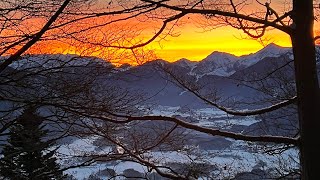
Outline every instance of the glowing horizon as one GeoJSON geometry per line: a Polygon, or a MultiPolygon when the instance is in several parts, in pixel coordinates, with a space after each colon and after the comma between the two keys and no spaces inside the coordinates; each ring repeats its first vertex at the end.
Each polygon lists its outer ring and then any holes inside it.
{"type": "MultiPolygon", "coordinates": [[[[239,56],[257,52],[268,44],[273,43],[283,47],[291,47],[291,41],[289,35],[269,26],[262,38],[257,40],[250,38],[241,30],[233,28],[222,20],[215,22],[215,18],[211,23],[210,18],[197,14],[188,14],[175,21],[166,24],[166,29],[162,29],[164,22],[163,17],[169,17],[177,12],[166,10],[164,14],[160,8],[161,13],[155,10],[155,17],[147,13],[132,17],[128,13],[104,16],[94,16],[88,19],[83,19],[59,28],[54,28],[48,31],[43,35],[42,39],[47,41],[39,41],[25,53],[32,54],[75,54],[85,56],[95,56],[104,59],[113,63],[129,63],[135,65],[156,59],[162,59],[171,62],[184,58],[194,61],[200,61],[215,51],[228,53],[239,56]],[[142,48],[131,50],[130,47],[148,42],[158,32],[160,35],[152,42],[142,48]],[[127,47],[122,49],[120,47],[127,47]]],[[[30,19],[24,21],[19,30],[29,32],[29,34],[33,34],[40,30],[47,20],[42,18],[30,19]]],[[[266,7],[256,2],[256,3],[246,5],[244,9],[240,9],[242,14],[259,11],[264,12],[266,7]]],[[[104,1],[98,2],[92,8],[102,12],[112,10],[117,10],[118,6],[110,7],[110,3],[104,1]]],[[[277,2],[273,2],[273,8],[278,12],[286,12],[291,8],[290,4],[285,4],[277,2]]],[[[319,28],[320,22],[315,21],[314,28],[315,34],[320,34],[319,28]]],[[[19,45],[7,51],[5,55],[9,55],[19,50],[19,45]]],[[[290,24],[290,17],[282,21],[288,25],[290,24]]],[[[8,36],[15,33],[15,29],[7,31],[8,36]]],[[[276,17],[270,16],[270,21],[276,17]]],[[[62,18],[60,23],[65,21],[62,18]]]]}
{"type": "MultiPolygon", "coordinates": [[[[146,46],[145,48],[153,51],[156,56],[151,56],[151,60],[162,59],[171,62],[173,62],[183,58],[193,61],[198,61],[202,60],[215,51],[223,52],[232,54],[236,56],[241,56],[256,52],[262,49],[268,44],[273,43],[283,47],[291,47],[291,42],[289,37],[284,33],[277,31],[269,31],[265,37],[269,40],[265,40],[263,45],[259,40],[241,38],[244,34],[240,31],[229,27],[224,27],[208,32],[199,32],[199,28],[189,28],[179,30],[181,35],[177,37],[168,37],[160,42],[155,41],[146,46]]],[[[119,51],[121,55],[125,50],[118,49],[113,51],[109,49],[107,50],[91,48],[77,47],[59,42],[48,44],[44,42],[44,44],[36,46],[31,50],[31,54],[43,53],[56,54],[75,54],[87,56],[94,56],[108,60],[115,59],[121,59],[120,55],[118,56],[116,51],[119,51]]],[[[135,64],[135,62],[124,61],[123,63],[135,64]]]]}
{"type": "Polygon", "coordinates": [[[224,52],[232,54],[236,56],[240,56],[245,55],[256,52],[264,48],[267,44],[273,43],[283,47],[291,47],[291,42],[290,37],[286,34],[279,31],[272,30],[267,33],[264,38],[263,45],[260,41],[250,38],[244,38],[242,31],[229,27],[222,27],[209,32],[199,32],[199,29],[195,28],[189,28],[181,31],[181,35],[178,37],[169,37],[166,42],[163,42],[162,48],[157,47],[155,50],[156,53],[160,58],[170,62],[185,58],[189,60],[195,61],[199,61],[203,59],[215,51],[224,52]]]}
{"type": "MultiPolygon", "coordinates": [[[[175,29],[175,33],[180,34],[176,37],[167,36],[163,41],[163,39],[159,42],[157,39],[153,42],[144,47],[155,52],[155,56],[148,60],[161,59],[171,62],[173,62],[183,58],[193,61],[199,61],[205,58],[213,52],[217,51],[229,53],[238,56],[254,53],[262,49],[268,44],[273,43],[283,47],[291,47],[291,41],[288,35],[278,30],[268,30],[261,41],[249,38],[240,30],[227,26],[222,27],[209,31],[205,31],[194,24],[189,23],[175,29]]],[[[154,29],[151,28],[144,32],[146,33],[142,42],[147,41],[150,37],[154,35],[154,29]]],[[[105,52],[99,53],[99,49],[91,55],[107,59],[113,58],[111,57],[104,57],[105,52]]],[[[64,54],[71,51],[64,50],[64,54]]],[[[75,53],[74,48],[71,52],[75,53]]],[[[129,63],[134,64],[135,62],[129,63]]]]}
{"type": "MultiPolygon", "coordinates": [[[[240,30],[227,26],[220,27],[211,31],[207,31],[193,23],[186,23],[182,26],[176,27],[174,33],[179,35],[174,37],[168,36],[164,39],[159,38],[144,47],[141,52],[138,49],[135,55],[129,55],[132,51],[116,48],[110,49],[102,47],[79,44],[78,45],[66,42],[59,41],[51,42],[40,42],[29,51],[29,53],[34,54],[44,53],[51,54],[59,53],[62,54],[76,54],[86,56],[95,56],[106,60],[116,64],[121,64],[128,63],[134,65],[140,64],[146,61],[161,59],[171,62],[173,62],[183,58],[193,61],[198,61],[202,60],[215,51],[223,52],[232,54],[236,56],[240,56],[254,53],[262,49],[268,44],[273,43],[283,47],[291,47],[291,41],[288,35],[278,30],[268,30],[263,37],[263,39],[257,40],[249,38],[240,30]],[[135,60],[133,56],[138,56],[137,62],[135,60]]],[[[138,43],[138,44],[149,40],[159,28],[156,26],[145,24],[144,34],[140,34],[136,38],[127,33],[126,35],[138,43]]],[[[316,34],[320,34],[316,23],[314,27],[316,34]]],[[[129,29],[130,31],[124,31],[134,33],[135,29],[129,29]]],[[[99,37],[95,32],[90,32],[95,35],[94,38],[99,37]]],[[[113,28],[113,33],[117,32],[113,28]]],[[[128,30],[128,27],[124,27],[124,28],[128,30]]]]}

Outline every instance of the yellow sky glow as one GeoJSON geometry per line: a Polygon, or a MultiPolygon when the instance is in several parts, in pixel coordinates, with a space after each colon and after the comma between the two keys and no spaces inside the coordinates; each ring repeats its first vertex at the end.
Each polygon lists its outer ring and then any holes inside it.
{"type": "Polygon", "coordinates": [[[165,42],[160,42],[161,46],[155,43],[151,46],[156,49],[156,53],[158,57],[164,59],[168,61],[175,61],[184,58],[195,61],[198,61],[203,59],[214,51],[218,51],[225,52],[239,56],[248,54],[256,52],[261,49],[266,45],[270,43],[274,43],[286,47],[291,47],[291,42],[289,36],[284,33],[277,31],[271,31],[266,34],[263,45],[259,40],[248,38],[240,31],[230,27],[223,27],[207,32],[201,32],[201,29],[197,28],[188,27],[180,30],[180,36],[176,37],[168,37],[165,42]]]}
{"type": "MultiPolygon", "coordinates": [[[[291,42],[289,36],[286,34],[277,30],[271,30],[266,32],[262,43],[258,40],[247,37],[242,31],[229,27],[222,27],[209,31],[204,32],[201,28],[196,27],[192,25],[185,25],[174,31],[180,35],[176,37],[167,36],[165,40],[157,41],[157,40],[146,46],[147,49],[155,50],[156,58],[163,59],[172,62],[184,58],[194,61],[200,61],[209,55],[214,51],[226,52],[238,56],[245,55],[256,52],[263,48],[270,43],[274,43],[280,46],[287,47],[291,47],[291,42]]],[[[96,56],[109,60],[116,56],[116,52],[111,52],[108,50],[102,52],[100,50],[84,53],[86,48],[82,47],[80,48],[62,45],[59,42],[54,48],[52,43],[49,49],[54,53],[73,54],[96,56]]],[[[154,31],[149,31],[149,36],[146,36],[142,42],[146,41],[153,35],[154,31]]],[[[122,50],[116,50],[120,52],[122,50]]]]}
{"type": "MultiPolygon", "coordinates": [[[[200,61],[215,51],[226,52],[238,56],[254,53],[258,51],[270,43],[274,43],[280,46],[287,47],[291,47],[291,42],[288,35],[278,30],[267,30],[262,40],[256,40],[248,37],[240,30],[228,26],[224,26],[208,31],[204,30],[202,25],[210,27],[213,24],[208,23],[207,19],[200,15],[189,15],[181,18],[176,26],[174,26],[173,34],[180,34],[176,37],[166,36],[165,39],[161,39],[168,31],[169,27],[153,42],[149,44],[140,51],[138,50],[133,53],[130,49],[110,48],[105,48],[112,46],[124,46],[128,47],[148,41],[161,27],[163,23],[163,19],[152,18],[142,15],[138,17],[123,21],[117,21],[119,19],[125,19],[129,14],[104,17],[103,18],[97,17],[82,21],[61,31],[57,30],[51,32],[47,32],[47,34],[63,33],[69,30],[81,30],[91,26],[96,26],[98,27],[75,35],[81,40],[67,39],[38,42],[27,52],[33,54],[44,53],[51,53],[76,54],[86,56],[96,56],[105,59],[114,63],[121,63],[142,64],[133,61],[138,61],[142,62],[159,58],[172,62],[184,58],[194,61],[200,61]],[[107,26],[98,26],[106,23],[115,21],[107,26]],[[153,50],[153,52],[148,55],[148,50],[153,50]]],[[[273,7],[279,12],[285,12],[292,7],[288,4],[284,4],[278,0],[274,0],[273,7]]],[[[264,11],[264,7],[253,3],[242,10],[244,14],[252,12],[264,11]]],[[[39,29],[46,22],[39,19],[34,19],[27,22],[26,27],[30,26],[39,29]]],[[[319,28],[320,23],[316,21],[314,26],[316,34],[319,35],[319,28]]],[[[105,1],[100,2],[105,4],[105,1]]]]}
{"type": "MultiPolygon", "coordinates": [[[[180,34],[178,37],[166,37],[165,40],[155,41],[145,47],[148,49],[154,50],[157,58],[163,59],[172,62],[184,58],[194,61],[200,61],[215,51],[225,52],[239,56],[257,52],[269,43],[274,43],[284,47],[290,47],[291,45],[290,39],[288,35],[279,31],[268,31],[264,37],[265,38],[263,44],[261,41],[246,37],[241,31],[230,27],[222,27],[211,31],[205,32],[198,28],[190,26],[180,28],[176,31],[180,34]]],[[[84,55],[97,56],[109,60],[116,56],[117,52],[112,52],[110,56],[110,50],[102,51],[98,49],[95,51],[91,48],[89,52],[85,52],[87,48],[82,47],[80,48],[64,45],[57,43],[56,45],[52,44],[50,46],[51,53],[75,54],[84,55]]],[[[143,41],[147,41],[150,36],[149,36],[143,41]]],[[[40,48],[45,51],[47,49],[40,48]]],[[[39,53],[39,49],[35,51],[39,53]]],[[[120,52],[122,50],[116,50],[120,52]]]]}
{"type": "MultiPolygon", "coordinates": [[[[186,22],[181,25],[175,27],[173,33],[179,35],[174,37],[167,36],[159,41],[159,37],[153,42],[146,46],[146,49],[153,50],[157,57],[151,56],[150,55],[148,60],[159,58],[172,62],[184,58],[194,61],[199,61],[205,58],[214,51],[226,52],[238,56],[245,55],[256,52],[263,48],[270,43],[274,43],[280,46],[287,47],[291,47],[290,37],[285,33],[278,30],[267,30],[262,40],[258,40],[250,38],[244,34],[241,30],[236,29],[229,26],[223,26],[209,31],[205,31],[194,22],[186,22]]],[[[115,24],[118,26],[109,27],[109,29],[102,29],[97,32],[91,32],[82,37],[92,38],[99,42],[109,42],[110,39],[115,39],[116,44],[119,37],[125,41],[127,39],[132,40],[125,46],[129,46],[135,43],[142,43],[148,40],[158,31],[161,26],[161,21],[160,23],[141,21],[127,21],[123,24],[115,24]],[[107,38],[104,38],[105,32],[109,33],[107,38]],[[122,34],[119,34],[119,32],[123,28],[122,34]]],[[[127,56],[132,52],[129,50],[125,51],[120,49],[115,49],[111,50],[103,47],[99,47],[82,45],[77,45],[60,42],[45,44],[34,50],[34,53],[52,53],[75,54],[90,56],[96,56],[110,61],[114,63],[120,63],[140,64],[136,62],[132,62],[134,58],[127,56]]],[[[137,53],[140,59],[148,59],[142,54],[137,53]]],[[[317,21],[314,27],[316,32],[318,33],[318,24],[317,21]]]]}

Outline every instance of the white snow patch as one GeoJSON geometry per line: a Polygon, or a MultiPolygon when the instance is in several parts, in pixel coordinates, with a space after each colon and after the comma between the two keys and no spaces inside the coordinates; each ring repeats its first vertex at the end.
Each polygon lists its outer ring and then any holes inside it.
{"type": "Polygon", "coordinates": [[[189,91],[186,90],[181,92],[180,91],[179,96],[181,96],[185,93],[189,91]]]}

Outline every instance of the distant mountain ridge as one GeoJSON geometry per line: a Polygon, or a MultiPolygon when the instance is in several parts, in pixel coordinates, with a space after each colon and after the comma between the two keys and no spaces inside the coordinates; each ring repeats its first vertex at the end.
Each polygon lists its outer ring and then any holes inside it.
{"type": "MultiPolygon", "coordinates": [[[[214,75],[227,77],[233,74],[238,71],[246,68],[255,64],[263,59],[267,57],[278,57],[282,55],[287,53],[292,56],[292,52],[291,48],[282,47],[272,43],[259,51],[255,53],[238,57],[234,55],[227,53],[215,51],[209,55],[201,61],[197,62],[192,62],[193,64],[189,73],[191,75],[196,75],[200,76],[207,75],[214,75]]],[[[174,63],[176,64],[185,67],[185,64],[189,64],[187,59],[182,60],[184,61],[178,61],[174,63]]]]}
{"type": "MultiPolygon", "coordinates": [[[[199,78],[205,75],[215,75],[224,77],[228,77],[239,71],[251,66],[257,63],[265,58],[275,58],[285,54],[291,59],[293,59],[292,49],[287,47],[282,47],[272,43],[255,53],[241,56],[236,56],[229,53],[214,51],[201,61],[191,61],[185,58],[183,58],[174,62],[170,63],[164,60],[160,59],[152,63],[158,62],[171,64],[174,66],[178,66],[186,70],[189,75],[195,76],[199,78]]],[[[29,55],[14,63],[9,66],[15,68],[20,68],[40,65],[43,60],[43,66],[57,66],[62,64],[68,61],[67,65],[84,65],[92,63],[92,59],[96,63],[109,67],[114,65],[99,58],[93,57],[83,57],[76,55],[70,55],[55,54],[51,55],[29,55]]],[[[130,70],[133,66],[125,64],[117,68],[120,71],[125,71],[130,70]]],[[[318,52],[320,52],[320,48],[317,47],[318,52]]],[[[151,63],[150,61],[145,64],[151,63]]]]}
{"type": "MultiPolygon", "coordinates": [[[[238,57],[228,53],[219,52],[215,51],[199,62],[195,62],[184,58],[172,63],[161,59],[151,61],[139,66],[133,66],[115,76],[123,77],[128,80],[122,82],[122,87],[131,87],[140,92],[144,91],[146,94],[150,94],[157,103],[162,105],[177,106],[195,104],[194,106],[199,107],[201,102],[193,95],[185,89],[176,85],[169,75],[162,71],[161,67],[169,68],[173,72],[179,76],[186,78],[188,82],[197,84],[197,86],[202,87],[201,92],[205,94],[211,94],[213,89],[218,91],[220,97],[237,97],[237,99],[250,99],[265,96],[265,94],[246,86],[239,85],[242,80],[249,81],[253,81],[258,80],[266,76],[274,70],[280,67],[285,66],[279,70],[267,79],[273,89],[271,96],[285,98],[285,96],[275,81],[276,76],[282,76],[290,82],[290,87],[295,88],[294,83],[294,73],[292,48],[281,47],[274,44],[270,44],[256,53],[238,57]]],[[[318,57],[318,69],[320,69],[320,61],[318,57]]],[[[320,48],[317,47],[318,54],[320,54],[320,48]]]]}
{"type": "MultiPolygon", "coordinates": [[[[257,63],[265,58],[277,58],[284,55],[290,57],[288,58],[293,59],[292,48],[284,47],[279,46],[273,43],[271,43],[262,49],[256,52],[257,53],[253,53],[246,55],[240,56],[236,56],[232,54],[224,52],[215,51],[208,55],[207,57],[200,61],[193,61],[183,58],[173,62],[169,62],[163,59],[159,59],[151,61],[139,66],[148,66],[154,64],[169,64],[173,66],[179,67],[187,71],[187,74],[199,78],[206,75],[213,75],[225,77],[229,77],[238,71],[240,71],[257,63]]],[[[120,66],[120,70],[123,71],[131,69],[130,65],[126,64],[124,68],[120,66]]],[[[317,47],[317,48],[320,53],[320,48],[317,47]]]]}
{"type": "MultiPolygon", "coordinates": [[[[242,80],[252,80],[259,79],[281,66],[288,64],[288,66],[279,70],[288,80],[294,86],[294,70],[292,61],[293,57],[291,48],[286,48],[278,46],[274,44],[270,44],[256,53],[238,57],[231,54],[215,51],[202,60],[198,62],[191,61],[187,59],[181,59],[173,63],[160,59],[148,62],[139,66],[133,66],[126,64],[119,67],[115,67],[110,63],[101,59],[92,57],[82,57],[74,55],[41,55],[22,57],[21,61],[14,62],[10,67],[17,70],[31,67],[40,68],[55,67],[60,65],[64,65],[63,72],[69,72],[71,79],[74,73],[81,75],[84,80],[90,71],[94,73],[90,76],[99,75],[99,80],[96,84],[108,84],[118,86],[122,88],[127,89],[144,94],[147,98],[149,102],[152,101],[156,104],[172,106],[180,106],[194,104],[194,107],[204,107],[203,102],[197,98],[190,92],[174,83],[170,76],[161,70],[161,67],[167,67],[180,76],[187,79],[188,82],[193,83],[202,88],[201,92],[208,95],[217,89],[220,97],[237,97],[237,99],[245,98],[245,99],[258,97],[264,95],[251,88],[239,85],[242,80]],[[104,71],[104,74],[99,73],[104,71]]],[[[275,85],[272,96],[285,97],[279,91],[275,85]]],[[[320,77],[320,58],[317,59],[318,74],[320,77]]],[[[320,48],[317,47],[318,54],[320,54],[320,48]]],[[[272,78],[267,82],[272,83],[272,78]]]]}

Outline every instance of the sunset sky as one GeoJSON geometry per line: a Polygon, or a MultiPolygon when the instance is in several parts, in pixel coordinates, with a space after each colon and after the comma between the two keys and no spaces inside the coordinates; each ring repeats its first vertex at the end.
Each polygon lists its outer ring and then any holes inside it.
{"type": "Polygon", "coordinates": [[[192,25],[189,25],[185,27],[178,30],[180,35],[177,37],[167,37],[166,41],[161,41],[159,46],[159,43],[153,43],[152,46],[156,49],[156,53],[159,57],[169,61],[173,61],[178,60],[182,58],[186,58],[190,60],[198,61],[204,59],[208,55],[215,51],[227,52],[238,56],[253,53],[261,49],[265,46],[270,43],[274,43],[286,47],[290,47],[291,44],[289,36],[281,32],[276,30],[267,32],[263,43],[261,41],[246,37],[242,31],[229,27],[222,27],[211,31],[205,32],[198,28],[192,25]]]}
{"type": "MultiPolygon", "coordinates": [[[[160,58],[169,61],[175,61],[184,58],[194,61],[198,61],[203,59],[214,51],[227,52],[239,56],[254,53],[270,43],[274,43],[280,46],[290,47],[291,43],[288,35],[278,30],[268,30],[262,39],[255,39],[249,38],[240,30],[227,26],[223,26],[210,30],[206,30],[202,27],[200,27],[198,21],[204,20],[203,16],[194,16],[192,15],[187,17],[188,21],[186,21],[180,25],[174,26],[174,37],[167,35],[164,39],[158,38],[153,42],[146,46],[145,49],[152,50],[156,54],[155,58],[160,58]]],[[[162,24],[161,20],[157,22],[149,22],[149,19],[145,19],[141,18],[131,19],[124,22],[112,24],[106,28],[79,34],[80,39],[86,42],[94,39],[93,41],[120,45],[128,39],[134,40],[137,32],[137,43],[145,42],[159,30],[162,24]],[[110,43],[110,39],[116,41],[110,43]],[[117,42],[120,38],[125,39],[117,42]]],[[[41,42],[33,48],[35,53],[57,53],[87,55],[96,56],[110,60],[126,59],[131,50],[124,51],[119,49],[111,50],[101,47],[97,48],[93,46],[88,47],[84,45],[74,46],[62,41],[41,45],[41,42]],[[88,53],[82,53],[87,50],[88,48],[88,53]]],[[[114,16],[97,19],[90,19],[90,22],[85,22],[81,24],[75,24],[79,28],[84,28],[85,26],[102,23],[99,21],[109,21],[113,20],[114,16]]],[[[316,21],[315,28],[316,35],[319,31],[319,22],[316,21]]],[[[246,11],[258,11],[251,8],[258,6],[253,6],[246,11]]],[[[280,2],[278,9],[283,9],[280,2]]],[[[133,43],[129,40],[127,46],[133,43]]],[[[165,31],[162,35],[166,33],[165,31]]]]}
{"type": "MultiPolygon", "coordinates": [[[[220,27],[210,31],[205,31],[197,26],[197,24],[187,23],[182,26],[176,27],[174,31],[175,37],[168,36],[164,39],[157,39],[145,47],[146,49],[153,50],[156,56],[152,59],[160,58],[172,62],[184,58],[194,61],[200,61],[209,55],[214,51],[226,52],[238,56],[245,55],[256,52],[263,48],[270,43],[274,43],[280,46],[287,47],[291,47],[291,42],[288,35],[278,30],[268,30],[261,40],[249,38],[240,30],[227,26],[220,27]]],[[[34,52],[38,53],[40,49],[46,51],[45,49],[47,48],[54,53],[74,54],[85,55],[76,48],[69,46],[62,45],[58,41],[57,44],[51,43],[41,47],[34,52]]],[[[125,54],[131,54],[118,49],[113,51],[107,50],[102,52],[98,47],[96,52],[91,53],[90,50],[87,55],[100,57],[108,60],[126,58],[125,54]]],[[[153,35],[157,28],[153,29],[152,28],[145,34],[148,34],[145,39],[142,39],[142,43],[146,41],[153,35]]],[[[315,32],[318,32],[317,23],[315,26],[315,32]]],[[[117,29],[113,30],[117,32],[117,29]]]]}
{"type": "MultiPolygon", "coordinates": [[[[281,46],[290,47],[291,43],[288,35],[282,32],[275,30],[268,31],[264,37],[263,42],[259,40],[248,38],[242,31],[226,26],[215,29],[211,31],[205,31],[197,26],[196,24],[189,23],[182,26],[175,28],[174,33],[177,36],[168,36],[164,39],[157,39],[145,47],[146,49],[153,50],[156,55],[154,59],[157,58],[163,59],[172,62],[184,58],[194,61],[198,61],[203,59],[214,51],[227,52],[239,56],[257,52],[269,43],[274,43],[281,46]]],[[[80,50],[71,46],[62,45],[58,42],[57,44],[51,43],[47,47],[55,53],[65,53],[84,55],[83,51],[80,50]]],[[[87,55],[100,57],[110,59],[106,56],[112,57],[116,57],[117,52],[113,52],[107,49],[108,52],[100,52],[100,49],[97,49],[97,52],[90,53],[87,55]]],[[[142,42],[147,41],[155,32],[151,30],[145,34],[149,34],[142,42]]],[[[121,55],[122,58],[124,53],[123,51],[118,49],[121,55]]],[[[42,51],[46,49],[39,47],[42,51]]],[[[35,52],[39,51],[37,48],[35,52]]]]}

